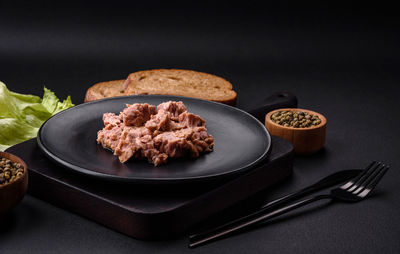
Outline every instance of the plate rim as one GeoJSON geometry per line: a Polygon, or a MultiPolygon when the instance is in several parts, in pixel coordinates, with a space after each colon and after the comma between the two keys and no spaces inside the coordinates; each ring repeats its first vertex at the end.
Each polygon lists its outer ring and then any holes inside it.
{"type": "Polygon", "coordinates": [[[182,183],[202,181],[226,177],[241,173],[247,171],[261,162],[270,154],[272,142],[271,135],[262,123],[249,113],[239,108],[216,102],[191,97],[168,95],[128,95],[126,96],[110,97],[79,104],[75,106],[62,111],[52,116],[48,119],[40,126],[36,140],[41,151],[50,159],[60,165],[74,172],[99,179],[115,182],[144,183],[182,183]],[[66,161],[53,154],[44,144],[41,139],[42,133],[45,126],[52,119],[77,108],[84,107],[87,105],[101,103],[105,101],[126,98],[135,98],[137,97],[141,98],[152,97],[163,97],[176,98],[181,98],[186,100],[199,101],[206,103],[216,104],[230,109],[236,110],[248,116],[255,121],[260,126],[267,138],[268,142],[267,147],[262,155],[252,162],[235,170],[221,172],[219,173],[196,176],[184,177],[171,177],[159,178],[137,177],[123,177],[115,175],[96,172],[72,163],[66,161]]]}

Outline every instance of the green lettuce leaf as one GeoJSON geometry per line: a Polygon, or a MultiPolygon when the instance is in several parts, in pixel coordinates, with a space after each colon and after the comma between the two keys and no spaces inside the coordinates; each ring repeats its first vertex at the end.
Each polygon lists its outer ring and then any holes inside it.
{"type": "Polygon", "coordinates": [[[40,127],[43,123],[45,121],[53,115],[63,110],[74,106],[71,100],[70,96],[61,103],[54,93],[45,87],[44,92],[43,99],[37,96],[16,93],[9,91],[4,83],[0,82],[0,151],[4,151],[8,147],[35,137],[40,127]]]}

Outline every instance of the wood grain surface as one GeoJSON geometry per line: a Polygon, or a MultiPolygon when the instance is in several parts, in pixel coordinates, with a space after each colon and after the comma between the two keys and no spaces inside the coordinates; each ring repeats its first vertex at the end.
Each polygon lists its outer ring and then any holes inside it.
{"type": "Polygon", "coordinates": [[[21,156],[28,163],[30,181],[29,194],[111,228],[135,238],[149,240],[175,237],[185,232],[193,226],[212,215],[245,199],[264,189],[280,182],[289,177],[292,172],[293,148],[290,143],[274,136],[270,155],[263,164],[236,178],[199,186],[168,186],[168,190],[161,186],[129,185],[114,184],[72,172],[51,162],[40,152],[34,139],[22,143],[8,149],[8,152],[21,156]]]}

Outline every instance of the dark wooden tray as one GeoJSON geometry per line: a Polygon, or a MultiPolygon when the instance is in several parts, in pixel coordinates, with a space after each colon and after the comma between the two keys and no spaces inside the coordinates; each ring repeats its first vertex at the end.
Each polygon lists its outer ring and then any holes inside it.
{"type": "Polygon", "coordinates": [[[48,160],[39,149],[35,139],[24,142],[9,148],[7,152],[17,155],[25,161],[28,166],[29,178],[28,193],[38,198],[102,224],[113,229],[138,239],[159,239],[175,237],[186,232],[192,227],[207,218],[252,196],[258,192],[282,181],[292,174],[293,148],[289,142],[276,137],[272,137],[272,149],[270,154],[263,164],[235,178],[199,186],[184,186],[180,185],[156,186],[124,185],[101,181],[94,178],[75,173],[48,160]]]}

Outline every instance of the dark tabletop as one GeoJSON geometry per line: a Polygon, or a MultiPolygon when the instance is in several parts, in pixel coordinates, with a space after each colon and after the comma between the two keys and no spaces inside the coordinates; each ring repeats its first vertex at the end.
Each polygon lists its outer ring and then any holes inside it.
{"type": "Polygon", "coordinates": [[[261,7],[251,2],[237,4],[204,2],[169,5],[155,1],[145,4],[110,1],[54,3],[43,1],[36,2],[0,1],[0,78],[12,91],[42,96],[44,85],[61,98],[71,95],[74,104],[82,103],[86,89],[96,82],[125,78],[130,72],[155,68],[184,68],[212,73],[230,80],[238,94],[238,107],[248,109],[250,104],[276,91],[286,90],[296,94],[300,107],[317,111],[325,115],[328,121],[326,148],[315,155],[295,158],[293,177],[268,193],[270,199],[303,187],[328,174],[340,169],[365,167],[371,160],[382,160],[392,167],[374,193],[369,199],[356,204],[320,203],[250,231],[195,249],[188,249],[186,235],[174,240],[149,242],[136,240],[27,195],[6,219],[0,217],[0,253],[36,253],[51,252],[65,253],[309,253],[400,253],[400,162],[399,158],[400,144],[399,85],[400,81],[399,22],[394,9],[389,6],[363,6],[347,3],[340,6],[319,5],[295,6],[289,3],[261,7]]]}

